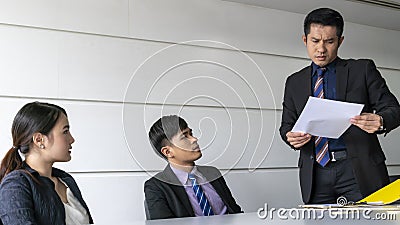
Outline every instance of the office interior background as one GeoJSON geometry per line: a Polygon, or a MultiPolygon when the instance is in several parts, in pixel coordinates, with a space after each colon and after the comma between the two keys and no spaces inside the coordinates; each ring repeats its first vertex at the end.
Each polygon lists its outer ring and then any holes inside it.
{"type": "MultiPolygon", "coordinates": [[[[72,134],[76,138],[72,150],[72,161],[54,165],[71,173],[77,181],[94,218],[96,224],[117,224],[145,219],[143,184],[151,175],[163,169],[166,163],[153,152],[147,137],[148,128],[162,115],[178,114],[185,118],[198,138],[204,154],[197,164],[217,166],[222,172],[234,196],[245,212],[255,212],[266,203],[271,207],[295,207],[301,203],[297,166],[298,152],[293,151],[281,140],[278,132],[281,114],[284,83],[287,76],[310,64],[301,36],[304,17],[312,9],[325,6],[334,8],[341,12],[345,20],[344,42],[339,51],[341,58],[370,58],[374,60],[392,92],[400,99],[400,1],[300,0],[231,0],[39,0],[35,1],[19,0],[0,0],[0,157],[12,146],[11,131],[12,120],[19,108],[27,102],[41,101],[59,104],[67,110],[72,134]]],[[[400,128],[381,138],[390,175],[400,174],[400,128]]]]}

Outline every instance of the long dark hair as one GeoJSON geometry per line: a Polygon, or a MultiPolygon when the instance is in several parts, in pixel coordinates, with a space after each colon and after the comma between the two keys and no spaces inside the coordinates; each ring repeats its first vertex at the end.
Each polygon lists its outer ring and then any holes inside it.
{"type": "Polygon", "coordinates": [[[33,134],[40,133],[47,136],[55,125],[61,113],[67,115],[64,109],[54,104],[38,102],[32,102],[23,106],[18,112],[13,120],[11,132],[12,132],[13,145],[6,154],[1,162],[0,169],[0,183],[7,174],[15,170],[22,169],[23,163],[22,159],[18,152],[19,151],[24,154],[29,152],[30,145],[33,141],[33,134]]]}

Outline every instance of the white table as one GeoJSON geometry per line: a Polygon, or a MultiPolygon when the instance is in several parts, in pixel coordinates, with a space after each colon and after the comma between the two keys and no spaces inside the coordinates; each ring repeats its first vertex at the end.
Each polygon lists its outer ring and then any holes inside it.
{"type": "Polygon", "coordinates": [[[374,210],[369,213],[367,211],[363,213],[369,215],[362,215],[362,210],[360,210],[359,218],[349,210],[347,213],[348,217],[346,219],[345,212],[331,211],[331,216],[327,210],[325,211],[319,210],[319,214],[314,214],[320,217],[312,218],[314,217],[309,218],[305,215],[306,218],[296,218],[296,212],[288,210],[286,213],[279,216],[277,211],[274,212],[272,220],[269,216],[265,219],[259,218],[258,213],[249,213],[204,217],[193,217],[172,219],[168,219],[145,221],[141,221],[133,223],[128,223],[126,224],[145,225],[259,225],[272,224],[276,225],[287,224],[293,224],[297,225],[308,224],[314,225],[337,224],[366,225],[373,224],[396,225],[400,225],[400,211],[390,211],[380,210],[376,211],[374,210]],[[377,218],[387,217],[387,220],[378,220],[377,218]],[[321,219],[322,213],[324,213],[321,219]],[[392,217],[389,220],[388,217],[392,217]]]}

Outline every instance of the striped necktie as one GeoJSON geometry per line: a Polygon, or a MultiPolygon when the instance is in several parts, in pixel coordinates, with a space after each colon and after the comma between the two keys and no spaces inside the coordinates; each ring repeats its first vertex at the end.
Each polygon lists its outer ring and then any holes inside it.
{"type": "Polygon", "coordinates": [[[192,187],[197,198],[199,204],[204,216],[207,216],[214,215],[214,214],[210,205],[200,185],[198,184],[196,179],[194,175],[190,173],[189,174],[188,176],[192,183],[192,187]]]}
{"type": "MultiPolygon", "coordinates": [[[[315,148],[316,160],[321,166],[325,166],[329,161],[330,160],[328,148],[328,139],[325,137],[320,137],[316,136],[315,139],[315,148]]],[[[318,68],[317,71],[318,78],[315,84],[314,91],[314,97],[321,98],[323,99],[324,97],[323,80],[323,76],[326,70],[326,68],[318,68]]]]}

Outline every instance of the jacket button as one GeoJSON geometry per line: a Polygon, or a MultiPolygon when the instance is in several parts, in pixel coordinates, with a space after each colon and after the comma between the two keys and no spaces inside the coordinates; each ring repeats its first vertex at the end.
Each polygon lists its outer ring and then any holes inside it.
{"type": "Polygon", "coordinates": [[[314,156],[312,154],[310,157],[311,160],[314,160],[314,156]]]}

